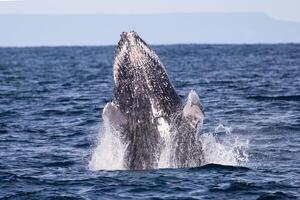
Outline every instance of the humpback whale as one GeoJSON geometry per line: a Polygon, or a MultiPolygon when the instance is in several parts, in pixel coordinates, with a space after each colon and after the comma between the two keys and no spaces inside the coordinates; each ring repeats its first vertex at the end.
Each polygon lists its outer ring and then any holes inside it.
{"type": "Polygon", "coordinates": [[[198,94],[193,90],[189,93],[186,101],[184,104],[171,83],[164,67],[156,53],[139,36],[135,31],[123,32],[116,48],[113,66],[114,94],[112,101],[107,103],[103,110],[103,115],[109,119],[110,124],[116,131],[120,132],[122,142],[126,145],[124,160],[124,164],[125,168],[134,170],[151,169],[157,168],[162,156],[169,160],[171,167],[193,167],[201,165],[203,162],[202,148],[201,143],[198,138],[197,129],[204,119],[204,114],[198,94]],[[170,151],[165,151],[167,147],[170,151]]]}

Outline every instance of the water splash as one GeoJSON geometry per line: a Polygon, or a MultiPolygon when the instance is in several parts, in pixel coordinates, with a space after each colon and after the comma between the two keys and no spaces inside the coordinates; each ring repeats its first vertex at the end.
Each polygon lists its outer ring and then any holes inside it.
{"type": "MultiPolygon", "coordinates": [[[[172,168],[172,166],[171,155],[173,151],[172,150],[172,146],[171,142],[172,140],[170,132],[168,133],[170,134],[165,134],[167,135],[163,138],[164,142],[164,147],[162,147],[161,153],[159,157],[158,166],[158,168],[172,168]]],[[[164,129],[170,131],[169,126],[168,127],[167,125],[168,129],[164,129]]]]}
{"type": "MultiPolygon", "coordinates": [[[[232,134],[231,128],[220,124],[211,132],[201,134],[199,138],[202,144],[204,160],[204,164],[215,163],[213,164],[244,166],[248,161],[249,156],[247,152],[248,148],[248,141],[243,141],[237,136],[232,134]]],[[[98,143],[92,155],[92,157],[89,163],[89,168],[92,170],[124,170],[124,158],[126,145],[121,142],[120,133],[113,128],[107,118],[104,115],[104,120],[102,125],[102,129],[100,129],[98,143]]],[[[158,163],[157,168],[176,168],[176,166],[171,159],[172,149],[174,146],[171,142],[171,134],[167,134],[164,138],[164,144],[158,163]]],[[[171,129],[165,126],[164,132],[171,129]]]]}
{"type": "Polygon", "coordinates": [[[227,127],[221,124],[219,124],[213,132],[203,133],[200,137],[203,147],[204,156],[205,164],[211,163],[225,165],[236,165],[241,166],[245,165],[248,161],[249,157],[247,150],[248,150],[249,142],[248,140],[243,140],[236,135],[233,135],[231,131],[231,127],[227,127]]]}
{"type": "Polygon", "coordinates": [[[124,157],[124,153],[126,148],[126,145],[122,143],[120,135],[120,133],[113,128],[110,124],[110,122],[107,117],[103,114],[103,121],[98,137],[98,143],[92,154],[91,161],[90,159],[89,165],[89,169],[94,170],[120,170],[125,169],[123,161],[124,157]]]}

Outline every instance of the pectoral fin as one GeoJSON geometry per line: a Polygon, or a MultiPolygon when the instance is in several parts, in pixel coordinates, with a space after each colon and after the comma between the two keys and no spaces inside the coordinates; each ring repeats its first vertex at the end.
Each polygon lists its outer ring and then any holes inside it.
{"type": "Polygon", "coordinates": [[[203,123],[204,118],[204,114],[202,106],[200,102],[200,99],[197,93],[193,90],[191,90],[189,94],[185,105],[183,109],[183,115],[191,126],[195,128],[197,127],[198,123],[203,123]]]}
{"type": "Polygon", "coordinates": [[[110,103],[107,103],[103,110],[103,118],[108,120],[111,125],[115,128],[119,128],[127,122],[126,118],[122,113],[119,108],[117,104],[113,102],[108,102],[110,103]]]}

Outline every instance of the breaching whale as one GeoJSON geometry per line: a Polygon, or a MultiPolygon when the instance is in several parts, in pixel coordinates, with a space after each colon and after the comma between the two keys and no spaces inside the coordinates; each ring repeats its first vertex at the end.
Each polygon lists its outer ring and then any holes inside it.
{"type": "Polygon", "coordinates": [[[170,162],[170,167],[193,167],[201,165],[203,162],[202,147],[197,135],[197,127],[204,120],[204,115],[199,97],[194,90],[189,93],[186,102],[182,104],[182,101],[172,85],[164,67],[157,55],[139,36],[135,31],[121,33],[121,38],[116,48],[113,66],[114,92],[114,96],[112,101],[106,104],[103,110],[103,115],[109,119],[110,124],[115,130],[120,132],[122,142],[126,145],[124,160],[124,167],[127,169],[132,169],[136,170],[157,168],[162,156],[170,162]]]}

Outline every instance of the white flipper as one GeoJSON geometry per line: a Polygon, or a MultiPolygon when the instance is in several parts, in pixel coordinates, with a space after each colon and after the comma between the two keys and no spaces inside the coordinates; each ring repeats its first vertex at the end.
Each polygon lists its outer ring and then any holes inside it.
{"type": "Polygon", "coordinates": [[[113,127],[118,128],[125,124],[126,124],[127,121],[126,118],[119,109],[119,108],[114,102],[110,102],[108,103],[107,103],[103,110],[103,116],[104,120],[105,118],[109,120],[110,123],[113,127]]]}
{"type": "Polygon", "coordinates": [[[202,125],[204,117],[204,113],[202,109],[202,106],[200,102],[200,99],[197,93],[193,90],[191,90],[188,96],[187,101],[183,109],[183,115],[187,120],[190,125],[195,128],[196,128],[198,123],[200,122],[202,125]]]}

